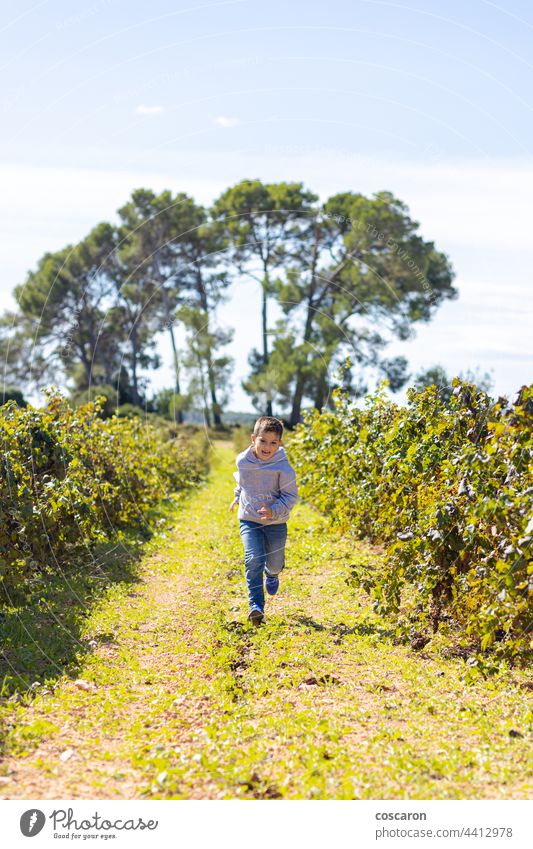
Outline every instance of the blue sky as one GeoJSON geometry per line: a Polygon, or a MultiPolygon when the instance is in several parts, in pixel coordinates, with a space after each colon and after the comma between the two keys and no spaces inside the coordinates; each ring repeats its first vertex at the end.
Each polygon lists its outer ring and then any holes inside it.
{"type": "MultiPolygon", "coordinates": [[[[0,38],[3,83],[0,98],[3,132],[0,138],[0,293],[8,306],[11,292],[42,254],[82,238],[96,222],[112,218],[135,187],[186,191],[205,204],[239,179],[300,180],[324,198],[337,191],[392,191],[408,205],[423,234],[449,255],[457,274],[458,300],[444,305],[431,324],[418,327],[415,339],[389,347],[388,355],[404,353],[414,370],[439,362],[453,373],[469,368],[492,370],[496,392],[510,394],[531,378],[532,277],[531,214],[533,187],[533,59],[533,10],[527,2],[379,2],[259,2],[252,0],[219,3],[106,0],[91,2],[19,2],[4,2],[0,38]]],[[[246,374],[246,353],[259,342],[259,293],[250,283],[238,282],[219,320],[237,328],[231,352],[236,362],[232,408],[250,408],[238,380],[246,374]]],[[[170,369],[162,368],[153,385],[170,385],[170,369]]]]}

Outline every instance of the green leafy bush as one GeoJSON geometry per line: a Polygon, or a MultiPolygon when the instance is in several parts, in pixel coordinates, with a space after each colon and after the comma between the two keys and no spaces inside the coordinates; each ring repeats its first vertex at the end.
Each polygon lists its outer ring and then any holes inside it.
{"type": "Polygon", "coordinates": [[[198,480],[205,466],[206,440],[202,434],[184,434],[156,428],[138,418],[100,418],[101,399],[73,409],[59,393],[50,390],[47,405],[43,410],[28,406],[22,410],[12,401],[0,407],[0,437],[2,446],[0,498],[0,604],[5,604],[14,594],[22,592],[33,574],[61,568],[93,543],[116,537],[122,538],[127,529],[144,530],[150,509],[173,492],[184,489],[198,480]]]}
{"type": "Polygon", "coordinates": [[[251,443],[251,439],[250,435],[253,431],[253,424],[251,425],[236,425],[233,429],[233,447],[235,452],[239,453],[245,450],[251,443]]]}
{"type": "Polygon", "coordinates": [[[486,670],[501,657],[518,664],[531,659],[533,647],[533,562],[531,552],[533,537],[533,386],[523,387],[511,408],[503,397],[496,401],[475,386],[455,378],[451,400],[445,406],[434,386],[420,392],[408,390],[408,404],[402,408],[386,398],[383,384],[366,401],[364,409],[357,409],[347,396],[335,390],[335,411],[309,412],[291,439],[291,455],[298,469],[302,494],[328,515],[334,525],[386,546],[385,569],[380,573],[354,565],[354,577],[373,597],[377,611],[397,619],[399,633],[421,644],[439,629],[449,635],[465,634],[470,643],[470,663],[486,670]]]}

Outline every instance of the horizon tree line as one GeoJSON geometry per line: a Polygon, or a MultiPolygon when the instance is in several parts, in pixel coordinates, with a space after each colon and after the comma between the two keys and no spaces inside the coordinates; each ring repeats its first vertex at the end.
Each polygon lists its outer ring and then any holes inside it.
{"type": "Polygon", "coordinates": [[[259,344],[249,354],[250,373],[242,384],[259,413],[283,412],[290,427],[299,422],[306,399],[320,411],[327,403],[334,379],[355,397],[365,392],[364,373],[369,367],[389,379],[392,392],[401,388],[409,378],[405,357],[385,358],[383,351],[393,338],[411,338],[415,322],[429,322],[443,300],[455,298],[454,273],[447,256],[418,234],[418,223],[410,218],[407,206],[388,192],[378,192],[371,198],[352,192],[337,193],[323,203],[300,182],[263,183],[259,180],[243,180],[223,192],[208,208],[186,194],[137,189],[118,211],[118,223],[100,222],[78,243],[44,255],[14,291],[17,308],[0,316],[0,352],[4,366],[4,382],[20,389],[33,389],[44,382],[65,383],[75,401],[99,393],[136,407],[149,406],[183,421],[185,411],[200,406],[208,424],[219,425],[228,402],[232,360],[224,350],[233,338],[233,329],[218,326],[217,307],[228,300],[230,286],[237,278],[259,288],[262,306],[257,321],[259,344]],[[145,373],[162,365],[156,346],[162,332],[169,335],[174,384],[150,401],[145,373]],[[274,301],[284,317],[270,327],[269,314],[274,301]],[[186,349],[180,351],[176,341],[176,326],[186,335],[186,349]]]}

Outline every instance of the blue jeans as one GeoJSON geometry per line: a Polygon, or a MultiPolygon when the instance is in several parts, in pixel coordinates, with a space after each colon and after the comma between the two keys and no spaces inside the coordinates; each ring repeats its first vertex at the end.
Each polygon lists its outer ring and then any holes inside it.
{"type": "Polygon", "coordinates": [[[259,608],[262,612],[264,608],[264,597],[263,574],[276,575],[280,573],[284,566],[285,560],[285,544],[287,537],[287,523],[266,525],[248,520],[240,520],[240,533],[244,548],[245,560],[245,572],[250,608],[259,608]]]}

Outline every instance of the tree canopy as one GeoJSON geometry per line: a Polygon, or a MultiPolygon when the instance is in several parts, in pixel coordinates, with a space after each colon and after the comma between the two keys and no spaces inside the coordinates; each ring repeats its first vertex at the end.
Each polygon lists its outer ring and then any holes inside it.
{"type": "Polygon", "coordinates": [[[0,351],[4,358],[6,384],[30,389],[47,381],[65,382],[77,399],[95,387],[114,387],[118,402],[142,406],[158,403],[148,397],[151,373],[161,365],[160,340],[169,335],[174,384],[162,393],[159,405],[181,420],[188,407],[203,409],[205,420],[219,425],[230,394],[232,360],[227,351],[234,329],[219,326],[217,308],[228,299],[233,280],[259,287],[259,308],[256,322],[258,343],[249,353],[250,372],[242,383],[258,412],[285,416],[289,424],[296,425],[307,402],[319,410],[330,403],[331,389],[339,383],[354,396],[365,391],[369,373],[388,378],[392,392],[402,387],[410,375],[405,357],[386,357],[386,347],[393,339],[408,340],[418,322],[429,322],[444,300],[457,297],[449,258],[421,235],[405,204],[386,190],[369,197],[349,191],[336,194],[322,202],[299,182],[264,183],[253,178],[226,189],[208,209],[183,192],[136,190],[119,210],[116,223],[101,222],[79,243],[44,255],[15,291],[18,310],[0,317],[0,351]],[[277,316],[272,322],[270,305],[274,305],[277,316]]]}

